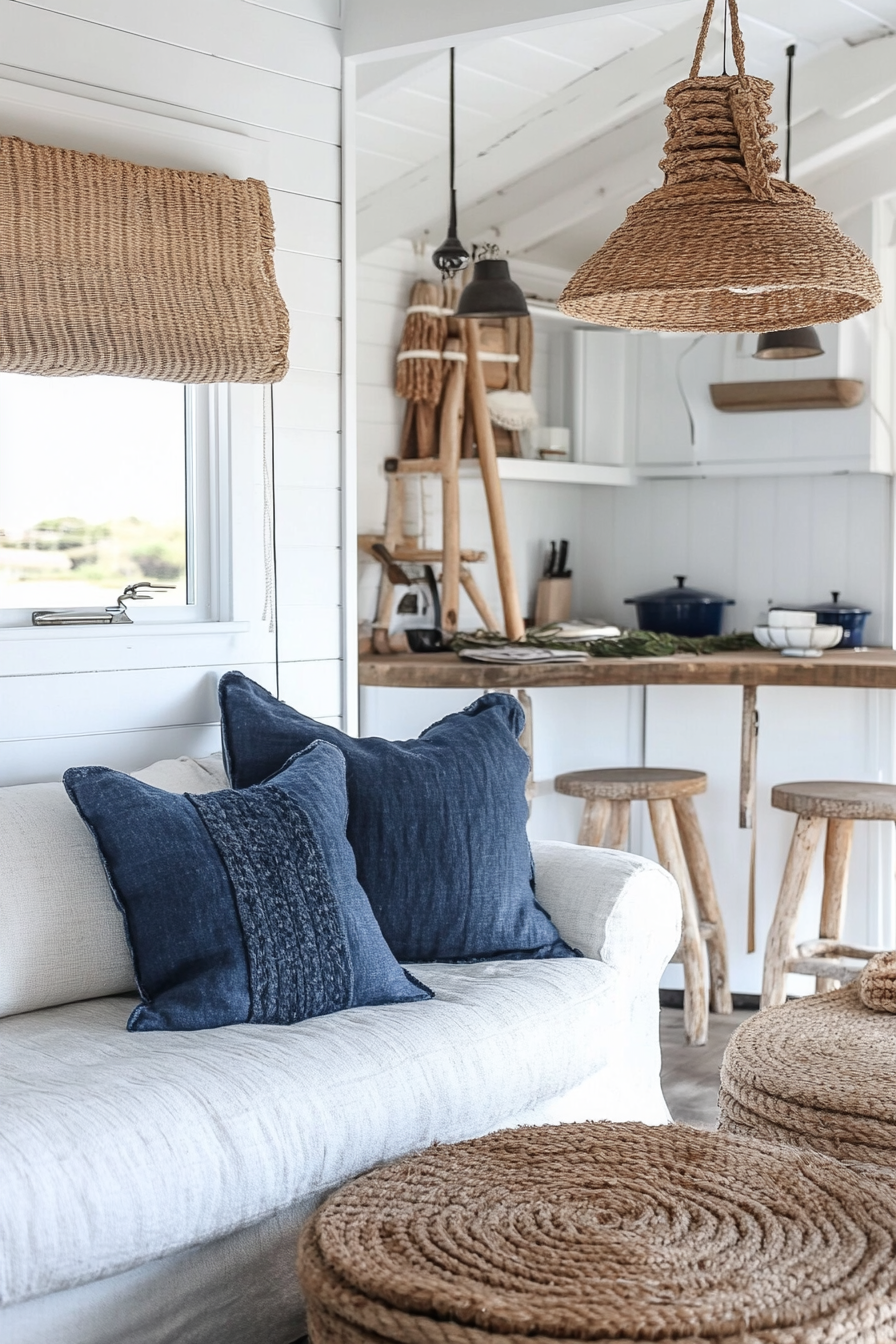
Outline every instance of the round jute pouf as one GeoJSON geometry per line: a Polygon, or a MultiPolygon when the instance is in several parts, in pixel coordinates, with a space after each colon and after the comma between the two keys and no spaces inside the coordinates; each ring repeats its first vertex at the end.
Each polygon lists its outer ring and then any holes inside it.
{"type": "Polygon", "coordinates": [[[458,1145],[440,1146],[357,1179],[332,1196],[306,1224],[299,1243],[299,1277],[307,1300],[311,1344],[483,1344],[497,1336],[515,1342],[552,1340],[677,1341],[681,1344],[875,1344],[896,1339],[896,1196],[849,1168],[818,1155],[680,1126],[590,1123],[507,1130],[458,1145]]]}
{"type": "Polygon", "coordinates": [[[724,1131],[812,1149],[849,1162],[896,1170],[896,1018],[892,1013],[874,1011],[862,1004],[856,984],[834,992],[804,998],[765,1010],[745,1022],[730,1039],[722,1064],[720,1100],[721,1127],[724,1131]]]}

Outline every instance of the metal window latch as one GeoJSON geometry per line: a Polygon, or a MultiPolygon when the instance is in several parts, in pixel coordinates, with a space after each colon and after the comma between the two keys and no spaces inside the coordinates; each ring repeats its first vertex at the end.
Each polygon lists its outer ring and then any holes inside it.
{"type": "Polygon", "coordinates": [[[105,607],[66,608],[50,610],[32,611],[32,624],[36,626],[65,626],[133,624],[125,605],[126,601],[152,600],[153,592],[140,590],[167,591],[173,589],[174,585],[162,585],[149,582],[142,582],[127,585],[114,605],[105,607]]]}

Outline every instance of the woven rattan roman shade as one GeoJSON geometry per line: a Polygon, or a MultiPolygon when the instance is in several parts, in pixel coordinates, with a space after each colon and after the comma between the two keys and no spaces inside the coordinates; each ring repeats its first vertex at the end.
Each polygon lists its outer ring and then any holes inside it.
{"type": "Polygon", "coordinates": [[[281,379],[287,370],[288,314],[276,283],[273,264],[273,223],[266,184],[214,174],[156,168],[0,136],[0,371],[57,376],[105,374],[189,383],[269,383],[281,379]]]}
{"type": "Polygon", "coordinates": [[[780,169],[769,123],[771,83],[745,73],[745,56],[735,0],[728,0],[738,75],[699,77],[699,68],[714,4],[709,0],[690,76],[668,90],[663,186],[629,207],[625,221],[571,279],[558,302],[560,309],[578,318],[617,327],[671,331],[718,332],[767,332],[841,321],[873,308],[881,301],[880,284],[872,263],[803,189],[773,175],[780,169]]]}

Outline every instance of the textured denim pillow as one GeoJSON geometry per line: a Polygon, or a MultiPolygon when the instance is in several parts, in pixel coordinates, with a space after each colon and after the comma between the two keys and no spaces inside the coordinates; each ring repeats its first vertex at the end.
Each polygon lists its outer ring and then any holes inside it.
{"type": "Polygon", "coordinates": [[[525,785],[529,760],[517,740],[523,725],[523,711],[513,696],[489,693],[461,712],[436,723],[415,740],[397,742],[374,738],[355,739],[296,712],[239,672],[227,672],[219,684],[225,764],[232,784],[238,791],[267,777],[295,752],[317,738],[336,745],[346,759],[349,804],[348,837],[355,854],[358,876],[389,945],[398,960],[413,962],[574,956],[534,897],[534,876],[526,829],[525,785]]]}
{"type": "Polygon", "coordinates": [[[404,972],[389,951],[356,876],[354,858],[345,834],[347,807],[344,759],[333,747],[319,741],[293,756],[275,777],[249,790],[176,795],[103,767],[70,768],[64,776],[65,787],[96,840],[116,901],[122,910],[142,1002],[129,1018],[128,1030],[190,1030],[239,1023],[288,1024],[351,1007],[431,998],[431,992],[404,972]]]}

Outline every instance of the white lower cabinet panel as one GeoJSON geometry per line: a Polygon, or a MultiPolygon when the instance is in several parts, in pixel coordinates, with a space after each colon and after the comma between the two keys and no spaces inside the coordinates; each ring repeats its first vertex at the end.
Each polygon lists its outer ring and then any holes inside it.
{"type": "MultiPolygon", "coordinates": [[[[751,835],[739,829],[739,743],[742,695],[740,687],[651,687],[647,697],[645,761],[647,765],[701,769],[709,775],[708,793],[696,799],[728,935],[732,990],[757,994],[761,988],[762,956],[796,818],[771,807],[770,794],[774,784],[811,779],[893,780],[893,693],[836,689],[760,688],[757,696],[760,720],[756,833],[756,953],[747,954],[747,913],[751,835]]],[[[893,827],[878,822],[856,825],[845,932],[848,939],[893,945],[893,827]]],[[[817,937],[822,881],[822,860],[818,853],[801,913],[797,939],[817,937]]],[[[814,990],[813,980],[791,976],[787,992],[800,995],[814,990]]],[[[669,968],[663,984],[681,988],[681,967],[669,968]]],[[[649,827],[644,827],[644,853],[655,857],[649,827]]]]}

